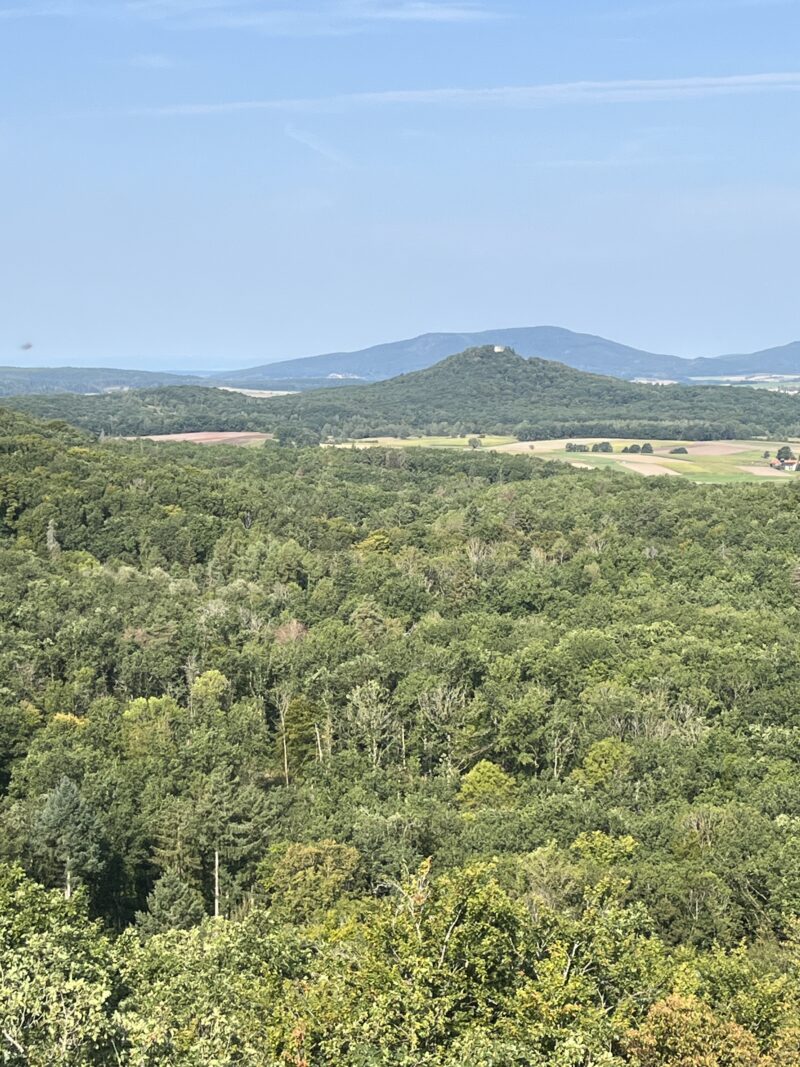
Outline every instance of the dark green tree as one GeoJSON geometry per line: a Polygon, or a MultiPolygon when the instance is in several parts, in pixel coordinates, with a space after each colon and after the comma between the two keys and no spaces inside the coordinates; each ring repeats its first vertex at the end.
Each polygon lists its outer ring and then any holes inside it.
{"type": "Polygon", "coordinates": [[[76,784],[65,775],[55,788],[49,793],[36,821],[34,846],[51,878],[61,878],[65,898],[69,900],[76,885],[98,874],[103,866],[100,834],[96,818],[83,800],[76,784]]]}
{"type": "Polygon", "coordinates": [[[147,912],[137,912],[136,921],[142,935],[147,937],[173,929],[189,929],[202,921],[206,914],[201,895],[195,888],[183,880],[176,870],[168,870],[159,878],[147,899],[147,912]]]}

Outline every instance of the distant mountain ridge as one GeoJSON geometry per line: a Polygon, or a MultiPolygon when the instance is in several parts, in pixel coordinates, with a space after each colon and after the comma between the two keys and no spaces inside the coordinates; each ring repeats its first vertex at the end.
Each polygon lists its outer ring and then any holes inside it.
{"type": "Polygon", "coordinates": [[[537,327],[509,328],[469,333],[427,333],[415,338],[382,344],[354,352],[339,352],[273,363],[215,376],[229,383],[243,386],[267,379],[312,377],[320,380],[330,375],[345,375],[369,381],[378,381],[430,367],[449,356],[468,349],[494,345],[512,348],[526,358],[536,357],[561,362],[580,370],[620,377],[647,376],[654,373],[677,375],[686,361],[676,357],[649,353],[593,335],[581,334],[559,327],[541,326],[537,327]]]}
{"type": "Polygon", "coordinates": [[[87,394],[122,389],[146,389],[177,385],[220,386],[249,389],[302,391],[381,381],[429,367],[452,355],[470,348],[493,346],[512,348],[522,356],[558,362],[581,371],[629,380],[639,379],[686,382],[700,379],[770,374],[800,376],[800,341],[752,353],[690,359],[645,351],[598,336],[552,326],[538,326],[459,333],[427,333],[414,338],[386,343],[351,352],[337,352],[270,363],[243,369],[200,375],[106,368],[38,368],[0,367],[0,396],[67,392],[87,394]]]}
{"type": "Polygon", "coordinates": [[[317,384],[324,384],[328,375],[346,375],[366,381],[379,381],[432,366],[448,356],[468,349],[494,345],[512,348],[521,356],[556,361],[578,370],[631,380],[638,378],[687,382],[696,378],[764,374],[800,374],[800,341],[750,354],[691,359],[645,351],[601,337],[552,326],[495,329],[472,333],[427,333],[415,338],[382,344],[354,352],[338,352],[268,364],[214,376],[238,387],[254,387],[260,382],[276,383],[284,379],[314,378],[317,384]]]}
{"type": "Polygon", "coordinates": [[[108,392],[89,396],[69,394],[5,398],[1,404],[39,418],[64,420],[91,432],[118,436],[198,430],[259,430],[277,435],[278,440],[309,444],[386,436],[499,433],[530,441],[568,435],[668,439],[749,438],[774,435],[788,438],[800,436],[800,397],[760,390],[683,385],[646,385],[580,371],[555,361],[522,357],[509,348],[488,345],[449,356],[432,367],[376,382],[263,399],[224,389],[190,386],[108,392]]]}
{"type": "Polygon", "coordinates": [[[774,347],[749,354],[731,355],[713,358],[702,358],[691,361],[694,377],[709,376],[770,374],[787,375],[800,374],[800,340],[782,346],[774,347]]]}
{"type": "Polygon", "coordinates": [[[423,370],[347,389],[319,390],[272,400],[270,410],[279,438],[302,439],[310,432],[322,438],[350,439],[385,435],[489,433],[511,434],[523,439],[558,437],[565,435],[644,436],[666,439],[746,438],[774,433],[791,436],[800,431],[800,398],[752,389],[728,389],[705,385],[647,385],[582,371],[552,360],[523,357],[511,348],[489,345],[465,350],[423,370]]]}

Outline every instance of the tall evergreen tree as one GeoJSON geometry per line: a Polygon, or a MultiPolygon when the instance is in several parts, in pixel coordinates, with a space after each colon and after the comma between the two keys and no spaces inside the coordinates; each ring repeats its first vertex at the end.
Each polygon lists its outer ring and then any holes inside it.
{"type": "Polygon", "coordinates": [[[42,858],[47,873],[52,879],[61,878],[66,899],[70,899],[76,885],[102,870],[102,857],[99,829],[95,817],[84,802],[76,784],[65,775],[48,795],[35,825],[35,849],[42,858]]]}
{"type": "Polygon", "coordinates": [[[177,871],[168,869],[156,883],[147,900],[147,912],[137,912],[136,920],[139,930],[146,937],[172,929],[188,929],[198,924],[206,914],[201,895],[196,889],[183,880],[177,871]]]}

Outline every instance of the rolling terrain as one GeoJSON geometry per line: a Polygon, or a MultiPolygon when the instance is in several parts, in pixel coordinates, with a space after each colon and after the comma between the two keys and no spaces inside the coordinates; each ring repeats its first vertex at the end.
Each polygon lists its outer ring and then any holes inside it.
{"type": "Polygon", "coordinates": [[[270,408],[278,399],[259,399],[234,391],[196,386],[171,386],[158,389],[119,391],[97,395],[63,394],[24,396],[1,399],[0,404],[45,420],[63,420],[97,435],[116,436],[138,436],[208,432],[269,432],[271,421],[270,408]]]}
{"type": "Polygon", "coordinates": [[[570,434],[701,439],[758,437],[771,434],[789,436],[800,430],[800,402],[796,397],[753,391],[720,389],[708,386],[647,386],[582,372],[554,362],[523,358],[511,350],[498,352],[492,347],[481,347],[453,356],[430,368],[387,381],[334,392],[321,391],[276,399],[269,413],[274,420],[272,426],[283,439],[304,439],[313,432],[318,438],[359,438],[379,434],[453,434],[478,432],[513,435],[523,440],[570,434]]]}
{"type": "Polygon", "coordinates": [[[231,391],[196,387],[180,387],[89,396],[70,395],[6,398],[2,403],[41,418],[61,419],[97,434],[120,436],[210,431],[273,432],[280,440],[304,443],[375,436],[452,435],[481,432],[534,440],[570,435],[701,440],[736,439],[771,436],[791,437],[800,434],[800,398],[761,391],[724,389],[707,386],[650,386],[582,372],[554,362],[521,357],[513,351],[484,347],[465,351],[425,370],[367,385],[262,399],[231,391]]]}
{"type": "Polygon", "coordinates": [[[349,352],[338,352],[269,363],[243,369],[198,375],[104,368],[36,368],[0,367],[0,396],[68,392],[89,394],[124,389],[151,388],[178,385],[224,386],[260,390],[291,391],[344,387],[382,380],[430,367],[453,354],[471,347],[496,346],[511,347],[523,357],[557,361],[578,370],[631,380],[644,379],[690,383],[699,380],[724,381],[768,375],[790,377],[800,375],[800,341],[747,354],[689,359],[642,350],[594,335],[574,332],[560,327],[540,326],[459,333],[432,333],[349,352]]]}
{"type": "Polygon", "coordinates": [[[518,327],[468,333],[428,333],[415,338],[382,344],[353,352],[339,352],[273,363],[218,375],[220,379],[241,385],[290,379],[296,382],[312,377],[321,385],[339,384],[350,379],[377,381],[429,367],[450,355],[467,348],[491,345],[510,347],[524,357],[557,361],[579,370],[627,379],[645,378],[689,382],[696,378],[718,378],[764,374],[797,374],[800,370],[800,342],[748,354],[686,359],[673,355],[653,353],[598,336],[552,326],[518,327]]]}
{"type": "Polygon", "coordinates": [[[800,862],[800,636],[797,631],[798,480],[726,487],[585,470],[525,454],[476,449],[230,448],[97,440],[2,409],[0,476],[0,1059],[10,1067],[332,1067],[479,1067],[792,1067],[800,1061],[800,862]]]}

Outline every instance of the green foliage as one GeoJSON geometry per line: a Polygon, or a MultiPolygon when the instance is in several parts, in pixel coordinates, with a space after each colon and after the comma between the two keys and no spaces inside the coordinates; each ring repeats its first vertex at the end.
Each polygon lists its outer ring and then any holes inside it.
{"type": "Polygon", "coordinates": [[[426,369],[372,384],[319,389],[302,394],[262,399],[224,390],[189,385],[113,392],[94,396],[63,395],[15,397],[3,402],[37,417],[65,419],[97,434],[134,435],[210,430],[257,430],[275,433],[280,440],[299,444],[387,435],[406,437],[411,433],[467,435],[478,441],[477,433],[514,434],[524,440],[568,436],[650,437],[687,439],[746,438],[762,435],[794,435],[800,432],[800,405],[795,397],[761,390],[734,390],[711,386],[650,386],[578,371],[557,362],[522,358],[510,349],[497,353],[492,345],[465,351],[426,369]]]}
{"type": "Polygon", "coordinates": [[[0,869],[0,1060],[11,1067],[71,1067],[75,1065],[109,1065],[118,1063],[115,1052],[121,1045],[119,1030],[112,1014],[119,991],[112,947],[98,925],[89,920],[82,895],[65,902],[61,893],[49,892],[25,878],[20,870],[7,867],[0,869]]]}
{"type": "Polygon", "coordinates": [[[119,1012],[127,1047],[124,1063],[163,1067],[228,1067],[232,1064],[261,1067],[281,1062],[281,1050],[275,1039],[284,980],[302,976],[308,950],[302,940],[273,926],[263,914],[253,914],[234,924],[223,919],[209,920],[190,930],[176,930],[151,937],[143,943],[132,937],[121,940],[122,975],[127,992],[119,1012]]]}
{"type": "Polygon", "coordinates": [[[62,877],[65,895],[68,900],[75,886],[82,880],[97,874],[102,869],[102,856],[97,822],[83,800],[74,782],[65,775],[46,798],[35,824],[35,846],[42,859],[43,865],[52,877],[62,877]]]}
{"type": "Polygon", "coordinates": [[[715,487],[573,470],[526,456],[410,451],[271,448],[242,450],[90,442],[69,430],[0,414],[5,435],[0,489],[0,857],[18,865],[0,879],[0,1059],[10,1064],[131,1065],[422,1065],[788,1067],[798,1062],[800,871],[800,647],[796,575],[800,546],[795,485],[715,487]]]}
{"type": "Polygon", "coordinates": [[[462,779],[459,798],[465,808],[478,808],[483,807],[504,808],[513,805],[517,791],[516,783],[511,775],[507,774],[502,768],[487,760],[481,760],[462,779]]]}
{"type": "Polygon", "coordinates": [[[273,846],[258,868],[259,881],[273,915],[284,917],[295,923],[318,921],[330,910],[351,895],[356,886],[360,864],[359,853],[353,848],[329,840],[308,844],[297,843],[273,846]]]}
{"type": "Polygon", "coordinates": [[[188,929],[200,923],[206,914],[202,898],[199,892],[181,878],[177,871],[167,870],[155,884],[154,888],[147,898],[147,911],[138,913],[136,919],[138,927],[144,937],[166,932],[172,929],[179,930],[188,929]]]}

